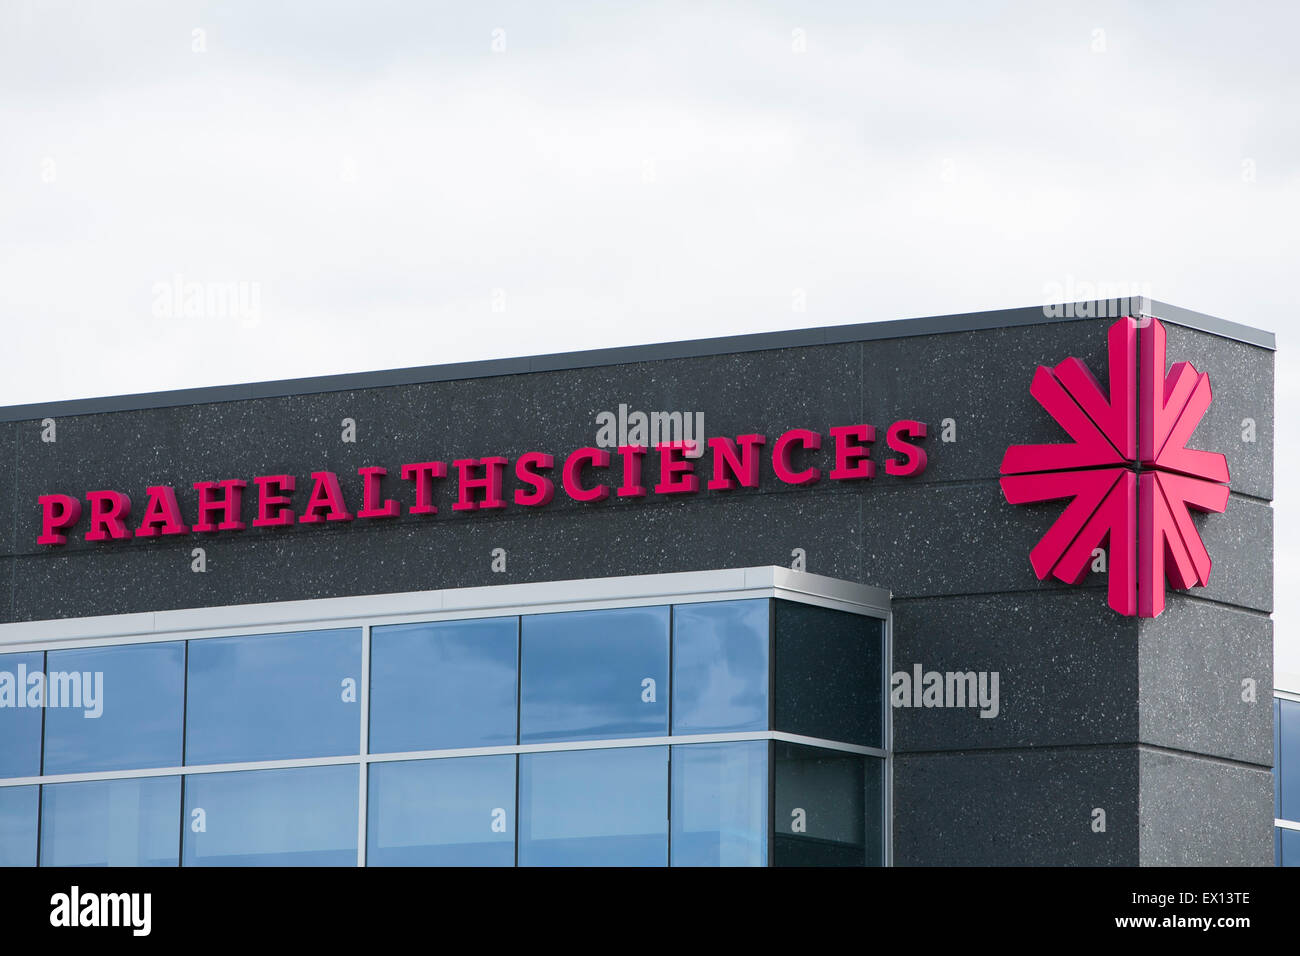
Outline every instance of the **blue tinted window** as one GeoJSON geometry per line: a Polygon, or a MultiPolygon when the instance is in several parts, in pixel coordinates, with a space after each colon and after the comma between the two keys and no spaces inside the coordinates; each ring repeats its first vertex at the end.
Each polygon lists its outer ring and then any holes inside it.
{"type": "Polygon", "coordinates": [[[1284,828],[1280,829],[1281,837],[1281,865],[1289,867],[1300,867],[1300,831],[1284,828]]]}
{"type": "Polygon", "coordinates": [[[40,702],[39,691],[28,679],[31,675],[43,674],[43,653],[29,653],[0,655],[0,778],[11,777],[38,776],[40,772],[40,757],[41,711],[40,702]]]}
{"type": "Polygon", "coordinates": [[[768,745],[765,740],[732,743],[673,746],[672,755],[671,865],[676,866],[763,866],[766,862],[768,819],[768,745]]]}
{"type": "Polygon", "coordinates": [[[648,607],[525,616],[522,620],[521,742],[530,742],[667,735],[668,729],[669,608],[648,607]]]}
{"type": "Polygon", "coordinates": [[[41,830],[41,866],[177,866],[180,825],[181,777],[177,776],[45,785],[44,789],[41,830]]]}
{"type": "Polygon", "coordinates": [[[766,730],[769,726],[768,698],[769,603],[766,599],[680,605],[674,608],[673,639],[673,730],[674,734],[766,730]]]}
{"type": "Polygon", "coordinates": [[[371,752],[387,753],[515,744],[517,737],[518,618],[510,617],[376,628],[371,635],[371,752]]]}
{"type": "Polygon", "coordinates": [[[668,844],[667,796],[668,782],[668,754],[666,746],[528,754],[520,756],[519,809],[519,864],[527,866],[663,866],[667,864],[668,844]]]}
{"type": "Polygon", "coordinates": [[[357,629],[296,633],[196,640],[190,642],[189,661],[186,763],[191,765],[354,754],[359,752],[360,724],[359,687],[362,633],[357,629]]]}
{"type": "Polygon", "coordinates": [[[504,755],[370,764],[369,774],[367,866],[512,866],[515,861],[515,755],[504,755]]]}
{"type": "Polygon", "coordinates": [[[45,728],[45,774],[52,774],[180,766],[182,759],[184,707],[184,643],[168,643],[55,651],[48,653],[50,699],[45,728]],[[72,687],[75,681],[81,691],[79,706],[54,706],[57,686],[72,687]]]}
{"type": "Polygon", "coordinates": [[[1274,697],[1273,704],[1273,729],[1274,762],[1273,773],[1275,815],[1280,817],[1281,811],[1280,765],[1282,756],[1281,749],[1280,724],[1280,700],[1274,697]]]}
{"type": "Polygon", "coordinates": [[[357,861],[357,834],[359,770],[356,764],[288,769],[190,775],[185,782],[184,866],[355,866],[357,861]]]}
{"type": "Polygon", "coordinates": [[[37,829],[39,790],[37,786],[0,788],[0,867],[34,867],[37,862],[37,829]]]}
{"type": "Polygon", "coordinates": [[[1281,756],[1278,761],[1280,781],[1280,818],[1300,822],[1300,702],[1283,699],[1278,701],[1280,708],[1280,732],[1281,756]]]}

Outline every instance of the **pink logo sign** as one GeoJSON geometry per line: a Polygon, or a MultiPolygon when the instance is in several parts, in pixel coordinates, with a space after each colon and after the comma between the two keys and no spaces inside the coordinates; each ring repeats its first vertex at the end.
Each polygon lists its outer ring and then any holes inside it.
{"type": "Polygon", "coordinates": [[[1011,505],[1073,498],[1029,556],[1039,580],[1050,576],[1078,585],[1088,573],[1094,550],[1108,542],[1108,604],[1121,614],[1155,617],[1165,609],[1165,581],[1180,590],[1208,583],[1212,562],[1188,511],[1224,512],[1229,496],[1227,461],[1223,455],[1185,447],[1213,399],[1209,378],[1186,362],[1175,363],[1166,373],[1166,332],[1158,320],[1125,317],[1109,329],[1109,383],[1106,392],[1084,363],[1071,356],[1052,369],[1040,365],[1031,384],[1031,394],[1074,440],[1072,444],[1010,446],[1001,465],[1003,494],[1011,505]]]}

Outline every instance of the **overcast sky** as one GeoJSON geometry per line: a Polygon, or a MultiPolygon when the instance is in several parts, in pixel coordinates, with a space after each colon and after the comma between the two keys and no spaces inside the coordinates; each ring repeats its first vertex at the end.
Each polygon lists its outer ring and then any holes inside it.
{"type": "MultiPolygon", "coordinates": [[[[0,0],[0,318],[6,335],[0,405],[1029,305],[1089,296],[1089,285],[1119,288],[1277,332],[1276,579],[1283,586],[1300,558],[1300,514],[1293,509],[1300,382],[1295,306],[1300,244],[1300,86],[1293,48],[1300,21],[1297,3],[939,3],[709,3],[140,2],[0,0]],[[229,321],[184,317],[160,288],[181,282],[243,283],[245,310],[229,321]]],[[[1300,673],[1300,589],[1277,588],[1277,666],[1300,673]]]]}

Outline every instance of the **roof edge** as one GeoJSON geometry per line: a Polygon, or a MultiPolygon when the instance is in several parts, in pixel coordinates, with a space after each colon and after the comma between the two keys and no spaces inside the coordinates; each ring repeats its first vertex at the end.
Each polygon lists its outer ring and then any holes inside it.
{"type": "Polygon", "coordinates": [[[740,352],[953,333],[1131,315],[1152,315],[1165,321],[1269,350],[1277,349],[1273,333],[1143,297],[1133,297],[799,329],[518,357],[227,385],[32,403],[0,407],[0,422],[26,421],[47,417],[95,414],[385,387],[704,356],[740,352]]]}

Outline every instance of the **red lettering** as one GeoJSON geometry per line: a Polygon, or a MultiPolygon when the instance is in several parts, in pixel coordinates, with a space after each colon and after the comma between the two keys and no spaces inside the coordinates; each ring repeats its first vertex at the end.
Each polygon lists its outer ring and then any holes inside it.
{"type": "Polygon", "coordinates": [[[580,484],[581,469],[589,463],[592,467],[607,468],[610,462],[610,453],[599,448],[585,447],[572,452],[566,460],[562,472],[562,480],[565,491],[574,500],[584,502],[599,501],[609,496],[609,488],[603,485],[586,488],[580,484]]]}
{"type": "Polygon", "coordinates": [[[42,532],[36,541],[40,545],[61,545],[66,543],[67,537],[60,532],[74,526],[81,516],[82,506],[79,499],[65,494],[52,494],[38,496],[38,503],[42,509],[42,532]]]}
{"type": "Polygon", "coordinates": [[[90,528],[84,538],[88,541],[96,541],[131,537],[133,533],[125,526],[125,519],[129,513],[131,505],[130,499],[126,494],[109,490],[88,492],[86,496],[90,506],[90,528]]]}
{"type": "Polygon", "coordinates": [[[314,483],[305,511],[299,518],[299,523],[317,523],[323,521],[351,521],[353,516],[346,507],[337,475],[332,472],[323,471],[311,473],[314,483]]]}
{"type": "Polygon", "coordinates": [[[711,490],[728,490],[736,487],[737,480],[744,487],[754,488],[759,484],[759,461],[757,449],[767,442],[765,436],[758,434],[738,436],[737,440],[742,448],[738,456],[736,446],[728,437],[715,437],[707,440],[713,455],[713,477],[706,486],[711,490]]]}
{"type": "Polygon", "coordinates": [[[375,466],[358,468],[358,472],[363,478],[363,508],[356,513],[358,518],[377,518],[397,516],[400,512],[400,504],[392,499],[387,499],[380,503],[382,478],[387,474],[386,468],[375,466]]]}
{"type": "Polygon", "coordinates": [[[923,448],[906,440],[911,437],[924,438],[927,434],[927,427],[925,423],[913,420],[902,420],[892,423],[887,432],[887,443],[890,449],[904,454],[904,460],[886,459],[885,469],[888,474],[903,477],[918,475],[925,470],[927,463],[927,455],[923,448]]]}
{"type": "Polygon", "coordinates": [[[468,459],[456,460],[452,463],[458,470],[458,500],[453,505],[453,511],[504,508],[506,503],[501,497],[504,471],[508,460],[503,457],[486,457],[479,459],[468,459]],[[480,465],[484,467],[486,473],[481,477],[472,477],[469,470],[480,465]],[[477,489],[483,490],[484,496],[483,501],[475,502],[470,493],[477,489]]]}
{"type": "Polygon", "coordinates": [[[540,452],[527,452],[516,461],[516,475],[518,479],[531,487],[534,491],[514,490],[514,503],[525,506],[542,506],[550,503],[554,497],[554,482],[549,478],[539,473],[541,469],[550,470],[554,465],[554,459],[552,455],[540,452]]]}
{"type": "Polygon", "coordinates": [[[135,533],[137,537],[151,537],[157,535],[172,535],[185,533],[189,528],[182,521],[179,507],[174,489],[169,486],[151,486],[146,489],[147,497],[144,517],[135,533]]]}
{"type": "Polygon", "coordinates": [[[646,446],[634,445],[619,446],[617,450],[623,461],[623,479],[617,493],[619,497],[640,497],[647,495],[647,489],[641,484],[642,460],[647,451],[646,446]]]}
{"type": "Polygon", "coordinates": [[[241,508],[243,490],[246,486],[246,482],[239,479],[231,479],[218,482],[199,482],[192,485],[199,493],[197,521],[192,530],[196,532],[211,532],[219,530],[242,530],[246,525],[239,519],[241,508]],[[212,524],[211,515],[220,513],[223,519],[217,524],[212,524]],[[220,496],[216,495],[219,488],[225,493],[220,496]]]}
{"type": "Polygon", "coordinates": [[[280,492],[291,493],[295,488],[296,483],[294,475],[286,475],[255,476],[254,481],[258,488],[258,513],[253,523],[253,527],[264,527],[285,526],[294,523],[295,518],[291,508],[291,495],[280,492]]]}
{"type": "Polygon", "coordinates": [[[776,441],[773,452],[773,468],[779,479],[788,484],[806,484],[818,482],[821,470],[813,466],[800,471],[794,471],[791,459],[792,450],[791,446],[797,444],[808,450],[820,449],[821,437],[819,433],[806,429],[793,429],[781,435],[776,441]]]}
{"type": "Polygon", "coordinates": [[[414,481],[416,489],[416,504],[409,509],[409,514],[437,514],[437,508],[433,503],[433,479],[446,477],[446,464],[440,461],[402,464],[399,476],[404,480],[414,481]]]}
{"type": "Polygon", "coordinates": [[[694,462],[685,458],[685,453],[693,442],[670,442],[658,444],[657,449],[660,456],[660,481],[655,487],[656,494],[695,493],[699,487],[699,478],[693,474],[694,462]]]}
{"type": "Polygon", "coordinates": [[[836,464],[828,476],[833,480],[861,478],[870,479],[875,476],[875,464],[869,459],[870,451],[869,445],[876,439],[874,426],[866,424],[835,426],[828,429],[835,440],[836,452],[836,464]]]}

